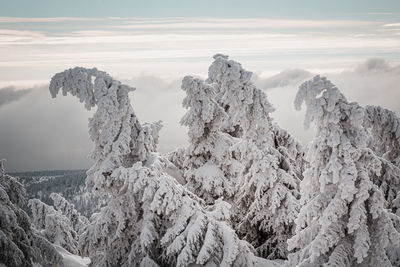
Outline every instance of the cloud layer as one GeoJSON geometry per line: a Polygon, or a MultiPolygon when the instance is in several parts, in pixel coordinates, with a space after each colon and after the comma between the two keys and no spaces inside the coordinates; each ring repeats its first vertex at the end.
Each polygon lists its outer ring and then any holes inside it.
{"type": "Polygon", "coordinates": [[[11,87],[8,87],[4,88],[0,88],[0,107],[9,103],[17,100],[24,96],[31,91],[31,89],[19,90],[14,89],[16,88],[11,87]]]}
{"type": "MultiPolygon", "coordinates": [[[[9,170],[68,169],[89,167],[91,163],[86,156],[92,147],[87,132],[87,120],[92,113],[85,110],[82,104],[72,96],[62,97],[51,99],[46,85],[32,89],[23,96],[0,107],[0,158],[8,158],[7,166],[9,170]]],[[[125,83],[135,86],[137,90],[131,93],[131,101],[141,123],[162,120],[164,125],[160,133],[160,140],[159,151],[166,152],[187,144],[187,129],[178,123],[185,112],[181,104],[185,94],[180,88],[180,79],[167,79],[159,78],[149,75],[138,75],[140,76],[121,80],[125,83]]],[[[400,65],[392,64],[382,59],[370,59],[345,71],[333,73],[321,73],[337,85],[350,101],[356,101],[363,105],[371,104],[378,105],[391,109],[400,114],[400,107],[397,102],[400,97],[400,65]]],[[[298,112],[293,109],[293,101],[300,83],[314,75],[311,71],[300,69],[288,69],[271,76],[254,75],[253,80],[255,84],[266,91],[269,100],[277,109],[271,115],[280,126],[286,129],[304,143],[309,142],[314,134],[313,129],[307,130],[303,129],[304,110],[298,112]]],[[[19,92],[7,88],[0,90],[0,92],[8,91],[19,92]]],[[[244,68],[249,69],[245,63],[244,68]]]]}
{"type": "Polygon", "coordinates": [[[299,139],[304,143],[310,141],[313,137],[315,133],[315,129],[311,126],[310,130],[304,130],[303,123],[305,111],[304,107],[300,112],[294,110],[293,103],[299,85],[305,80],[316,74],[320,74],[327,77],[330,80],[338,87],[350,102],[357,102],[362,105],[378,105],[394,111],[400,116],[400,107],[398,100],[400,97],[400,65],[396,64],[391,64],[386,60],[377,58],[373,58],[355,66],[349,70],[338,72],[329,72],[313,73],[302,70],[288,70],[261,81],[255,81],[262,89],[264,85],[273,84],[271,85],[279,84],[279,86],[270,86],[270,90],[266,91],[270,101],[276,107],[276,111],[272,115],[279,124],[299,139]],[[274,81],[280,81],[279,83],[274,81]]]}
{"type": "Polygon", "coordinates": [[[376,57],[387,58],[400,62],[400,27],[398,23],[351,20],[305,20],[283,19],[255,19],[169,18],[136,19],[128,18],[24,18],[0,17],[0,86],[15,85],[15,81],[22,83],[29,80],[49,80],[54,73],[77,65],[87,67],[97,67],[122,77],[127,78],[145,73],[149,75],[176,78],[189,73],[199,73],[204,75],[212,55],[219,53],[229,54],[236,59],[247,63],[250,69],[261,71],[271,74],[287,68],[317,71],[342,70],[351,64],[359,63],[367,57],[376,57]]]}

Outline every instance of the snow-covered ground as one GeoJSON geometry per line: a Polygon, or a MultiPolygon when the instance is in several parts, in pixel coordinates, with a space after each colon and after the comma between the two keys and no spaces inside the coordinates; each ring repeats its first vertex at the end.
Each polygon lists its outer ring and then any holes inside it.
{"type": "Polygon", "coordinates": [[[65,267],[84,267],[89,265],[90,261],[90,259],[86,257],[84,257],[84,258],[77,255],[72,254],[60,246],[58,245],[53,245],[63,258],[63,260],[65,267]]]}

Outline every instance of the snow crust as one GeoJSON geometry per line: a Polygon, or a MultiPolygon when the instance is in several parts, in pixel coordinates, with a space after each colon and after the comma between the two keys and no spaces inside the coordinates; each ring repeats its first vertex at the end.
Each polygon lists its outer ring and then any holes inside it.
{"type": "Polygon", "coordinates": [[[89,266],[90,263],[90,259],[86,257],[81,257],[74,254],[72,254],[66,250],[62,247],[58,245],[54,245],[54,246],[56,250],[61,256],[65,267],[85,267],[89,266]]]}

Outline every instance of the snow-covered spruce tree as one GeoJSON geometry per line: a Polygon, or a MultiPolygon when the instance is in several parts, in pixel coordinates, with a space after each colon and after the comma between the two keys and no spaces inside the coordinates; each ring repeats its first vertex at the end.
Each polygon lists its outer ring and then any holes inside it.
{"type": "Polygon", "coordinates": [[[88,170],[86,183],[88,187],[93,187],[95,191],[110,193],[117,193],[122,181],[112,179],[108,179],[114,169],[122,165],[127,166],[138,160],[144,160],[147,156],[144,141],[145,136],[129,102],[128,93],[136,89],[119,82],[113,79],[107,74],[94,68],[90,69],[81,68],[77,67],[55,75],[52,79],[50,85],[50,92],[53,98],[54,98],[62,87],[63,95],[69,93],[79,98],[80,102],[85,102],[85,107],[89,110],[97,104],[98,108],[93,116],[89,121],[89,135],[95,146],[91,152],[90,157],[95,160],[95,164],[88,170]],[[131,142],[132,139],[138,142],[131,142]]]}
{"type": "Polygon", "coordinates": [[[187,75],[182,82],[182,89],[186,92],[186,96],[183,102],[183,106],[189,109],[182,119],[181,124],[189,127],[189,138],[190,144],[186,150],[183,166],[184,170],[184,176],[187,182],[186,187],[211,205],[215,200],[221,197],[227,200],[231,199],[235,192],[236,181],[241,170],[241,166],[240,162],[233,158],[230,149],[235,142],[234,138],[227,134],[220,131],[220,126],[227,118],[226,114],[214,99],[215,95],[213,87],[205,83],[201,80],[187,75]]]}
{"type": "Polygon", "coordinates": [[[225,222],[229,217],[229,205],[221,200],[213,207],[205,207],[201,200],[187,190],[164,171],[165,165],[164,158],[158,156],[155,152],[158,139],[159,124],[140,125],[129,102],[128,93],[132,88],[121,84],[105,73],[92,69],[74,68],[55,75],[49,88],[54,97],[62,87],[64,93],[70,92],[85,102],[87,109],[97,104],[97,109],[89,124],[90,135],[96,147],[91,155],[96,162],[88,172],[88,185],[98,191],[110,193],[110,202],[99,213],[92,217],[92,221],[81,236],[79,242],[83,253],[89,256],[93,266],[188,266],[192,264],[230,266],[251,266],[255,264],[252,248],[247,242],[239,240],[234,232],[225,222]]]}
{"type": "Polygon", "coordinates": [[[252,84],[250,80],[252,73],[243,69],[240,63],[230,60],[225,56],[217,53],[209,70],[207,82],[216,88],[217,94],[216,99],[229,116],[229,120],[223,125],[223,130],[234,137],[242,139],[231,148],[234,159],[239,160],[244,166],[241,173],[242,179],[238,186],[238,192],[235,196],[234,223],[239,236],[253,244],[260,256],[271,259],[287,257],[286,240],[293,235],[294,221],[299,209],[298,201],[301,166],[298,162],[302,155],[301,145],[285,131],[272,123],[272,119],[269,115],[274,109],[263,91],[252,84]]]}
{"type": "Polygon", "coordinates": [[[186,184],[186,180],[185,180],[183,172],[184,170],[185,154],[186,150],[185,148],[178,148],[166,154],[165,156],[167,164],[165,171],[166,172],[177,180],[182,185],[186,184]]]}
{"type": "Polygon", "coordinates": [[[394,112],[384,108],[377,106],[366,106],[365,109],[366,116],[364,122],[365,120],[365,126],[371,130],[372,137],[370,146],[374,151],[377,155],[382,157],[399,167],[400,167],[400,119],[394,112]]]}
{"type": "Polygon", "coordinates": [[[272,119],[269,114],[274,111],[274,108],[267,98],[265,93],[251,82],[252,72],[244,70],[240,63],[233,60],[229,60],[227,55],[215,54],[214,61],[209,68],[207,82],[214,87],[217,93],[215,98],[225,111],[229,118],[225,123],[223,127],[223,131],[228,133],[235,137],[239,137],[254,142],[261,150],[269,152],[270,148],[275,148],[288,162],[282,162],[281,165],[289,165],[286,167],[297,174],[300,178],[304,164],[304,152],[301,144],[285,130],[279,127],[272,119]]]}
{"type": "Polygon", "coordinates": [[[280,163],[283,165],[287,163],[289,168],[290,167],[291,169],[301,181],[303,176],[302,177],[304,171],[307,166],[307,163],[305,159],[305,152],[301,143],[291,135],[285,130],[279,127],[277,123],[272,124],[273,129],[274,147],[278,149],[284,160],[280,163]]]}
{"type": "Polygon", "coordinates": [[[32,219],[34,227],[40,232],[40,234],[53,244],[58,245],[64,248],[71,253],[77,255],[79,254],[78,247],[78,240],[79,236],[72,227],[71,222],[67,217],[63,215],[61,211],[56,210],[52,207],[42,202],[38,199],[30,199],[28,204],[31,209],[32,213],[32,219]]]}
{"type": "Polygon", "coordinates": [[[365,115],[364,126],[370,130],[371,134],[368,145],[380,158],[382,166],[381,175],[376,177],[375,182],[381,189],[385,198],[388,202],[389,208],[395,213],[397,213],[400,206],[400,124],[400,118],[393,112],[378,106],[365,106],[365,115]]]}
{"type": "Polygon", "coordinates": [[[178,148],[168,153],[167,154],[166,156],[168,160],[180,170],[183,170],[184,166],[185,155],[186,149],[182,147],[180,148],[178,148]]]}
{"type": "Polygon", "coordinates": [[[389,244],[399,245],[400,237],[393,225],[391,218],[392,214],[385,209],[383,194],[370,178],[374,175],[379,174],[381,165],[379,159],[367,146],[368,133],[363,126],[364,110],[356,103],[348,103],[337,87],[324,77],[317,76],[302,84],[296,97],[295,104],[296,109],[300,109],[302,103],[307,104],[305,126],[308,127],[311,121],[315,121],[317,128],[317,134],[308,152],[310,167],[304,172],[304,178],[301,183],[301,209],[296,222],[296,235],[288,241],[289,249],[294,251],[290,256],[286,266],[391,266],[386,253],[385,249],[389,244]]]}
{"type": "Polygon", "coordinates": [[[243,141],[243,150],[237,154],[239,159],[247,163],[244,175],[239,187],[235,202],[236,206],[233,210],[234,216],[234,224],[239,236],[250,242],[256,249],[259,256],[271,259],[275,259],[279,258],[284,259],[287,257],[287,248],[286,241],[293,235],[294,225],[294,221],[297,215],[299,209],[298,200],[298,181],[294,173],[286,172],[279,164],[281,155],[277,153],[265,153],[253,143],[247,141],[243,141]]]}
{"type": "MultiPolygon", "coordinates": [[[[378,106],[365,106],[365,113],[364,126],[371,131],[371,137],[368,145],[380,158],[382,168],[379,176],[375,176],[374,183],[378,185],[382,192],[387,203],[387,208],[400,217],[400,118],[393,112],[378,106]]],[[[393,266],[400,266],[400,247],[389,246],[387,249],[387,253],[393,266]]],[[[399,217],[395,217],[394,220],[397,231],[400,231],[400,222],[399,217]]]]}
{"type": "Polygon", "coordinates": [[[65,198],[60,195],[56,193],[51,193],[50,197],[53,201],[53,205],[56,210],[61,212],[61,214],[67,218],[73,230],[79,235],[83,232],[86,226],[88,225],[89,221],[86,217],[82,216],[74,207],[74,205],[68,202],[65,198]]]}
{"type": "Polygon", "coordinates": [[[79,254],[78,245],[79,236],[85,229],[89,222],[88,219],[81,215],[75,210],[74,206],[57,193],[52,193],[50,196],[53,201],[54,207],[48,205],[37,199],[30,199],[28,205],[31,209],[32,213],[32,219],[34,227],[50,242],[62,247],[73,254],[79,254]]]}
{"type": "Polygon", "coordinates": [[[252,127],[252,121],[247,117],[253,112],[259,112],[262,117],[263,114],[262,108],[270,112],[273,111],[273,107],[267,102],[265,102],[266,106],[259,106],[260,110],[249,110],[250,106],[248,105],[253,103],[253,95],[255,87],[250,81],[252,73],[243,69],[240,63],[228,59],[227,55],[217,54],[213,57],[215,61],[209,66],[207,83],[212,84],[215,89],[216,95],[215,99],[222,107],[229,116],[222,126],[222,129],[234,137],[242,137],[245,131],[251,127],[252,127]]]}
{"type": "Polygon", "coordinates": [[[62,258],[50,243],[43,238],[32,228],[27,214],[20,208],[25,200],[25,190],[22,185],[13,177],[5,173],[3,164],[3,160],[0,160],[0,265],[5,266],[33,266],[34,263],[38,263],[44,266],[63,266],[62,258]]]}

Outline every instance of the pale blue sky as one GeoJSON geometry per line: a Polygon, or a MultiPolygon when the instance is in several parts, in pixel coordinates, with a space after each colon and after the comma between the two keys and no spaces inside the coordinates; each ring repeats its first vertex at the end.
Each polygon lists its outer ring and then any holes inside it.
{"type": "Polygon", "coordinates": [[[112,16],[123,17],[211,17],[238,18],[268,18],[313,19],[352,19],[363,20],[372,18],[376,20],[398,19],[400,8],[400,0],[337,0],[333,1],[323,0],[282,0],[278,1],[254,0],[150,0],[143,1],[131,0],[116,0],[112,1],[100,0],[34,0],[0,0],[0,16],[37,17],[57,17],[61,16],[86,17],[108,17],[112,16]]]}

